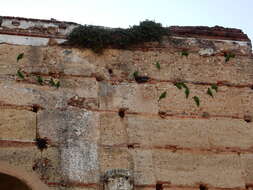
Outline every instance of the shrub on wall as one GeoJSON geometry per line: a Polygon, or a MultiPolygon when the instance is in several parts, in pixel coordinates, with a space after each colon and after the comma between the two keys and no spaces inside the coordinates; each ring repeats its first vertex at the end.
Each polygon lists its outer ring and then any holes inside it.
{"type": "Polygon", "coordinates": [[[93,49],[92,50],[97,53],[100,53],[106,48],[110,47],[123,49],[128,47],[132,45],[148,42],[160,41],[164,35],[168,35],[168,29],[164,28],[161,24],[153,21],[146,20],[137,25],[131,27],[126,29],[118,28],[107,28],[98,26],[86,25],[81,25],[75,28],[68,36],[68,44],[72,45],[76,45],[81,47],[93,49]]]}

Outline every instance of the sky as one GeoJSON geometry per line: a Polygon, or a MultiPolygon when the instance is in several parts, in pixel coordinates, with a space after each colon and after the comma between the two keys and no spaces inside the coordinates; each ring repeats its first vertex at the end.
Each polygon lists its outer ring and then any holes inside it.
{"type": "Polygon", "coordinates": [[[1,0],[0,11],[0,16],[15,16],[32,18],[47,19],[53,18],[59,20],[77,22],[75,23],[99,25],[110,27],[128,27],[139,23],[139,22],[147,19],[162,23],[165,26],[179,25],[180,26],[213,26],[217,25],[227,27],[237,28],[242,29],[253,41],[253,0],[1,0]]]}

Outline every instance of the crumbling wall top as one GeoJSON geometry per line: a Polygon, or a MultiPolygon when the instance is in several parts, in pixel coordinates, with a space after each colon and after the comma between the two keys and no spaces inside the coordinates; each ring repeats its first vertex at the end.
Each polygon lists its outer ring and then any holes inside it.
{"type": "Polygon", "coordinates": [[[3,16],[1,17],[0,18],[0,34],[16,35],[21,36],[46,37],[45,38],[51,37],[49,38],[66,38],[66,36],[72,29],[78,25],[77,23],[71,22],[60,21],[53,19],[50,20],[36,19],[17,17],[3,16]]]}
{"type": "Polygon", "coordinates": [[[169,29],[172,35],[176,36],[189,37],[197,37],[211,39],[233,40],[238,41],[250,41],[250,40],[246,34],[244,34],[242,30],[233,28],[226,28],[219,26],[210,27],[202,26],[170,26],[169,29]]]}
{"type": "MultiPolygon", "coordinates": [[[[54,19],[48,20],[27,18],[6,16],[0,16],[0,43],[23,45],[44,46],[58,44],[62,43],[67,40],[67,35],[76,27],[80,25],[73,22],[59,21],[54,19]]],[[[168,27],[171,37],[182,38],[190,38],[212,40],[224,40],[229,41],[232,43],[235,41],[240,44],[246,45],[251,53],[251,42],[247,35],[243,33],[243,31],[239,29],[230,28],[226,28],[219,26],[212,27],[200,26],[172,26],[168,27]]]]}

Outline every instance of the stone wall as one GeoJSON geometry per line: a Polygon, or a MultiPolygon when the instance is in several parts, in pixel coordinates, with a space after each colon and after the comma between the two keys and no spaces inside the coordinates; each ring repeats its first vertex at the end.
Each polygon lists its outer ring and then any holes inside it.
{"type": "Polygon", "coordinates": [[[136,190],[167,189],[179,190],[232,189],[250,189],[253,185],[253,108],[253,64],[251,42],[240,30],[217,27],[171,27],[172,36],[164,39],[162,43],[149,43],[127,50],[108,49],[100,56],[88,50],[59,45],[60,41],[53,43],[47,42],[57,39],[65,40],[67,32],[50,36],[42,36],[41,31],[31,30],[30,34],[4,25],[8,19],[14,22],[16,27],[38,22],[49,23],[43,27],[48,29],[49,25],[63,24],[57,21],[44,21],[4,17],[0,30],[2,41],[0,45],[0,161],[23,169],[31,175],[35,175],[52,190],[79,190],[104,189],[104,175],[115,168],[132,173],[133,186],[136,190]],[[149,77],[148,82],[138,83],[133,76],[134,71],[139,71],[139,76],[149,77]],[[184,89],[179,89],[174,85],[182,81],[190,90],[189,98],[185,96],[184,89]],[[38,139],[45,139],[48,147],[42,151],[37,147],[38,139]],[[23,43],[16,39],[33,37],[35,43],[23,43]],[[212,89],[213,97],[207,94],[207,90],[213,85],[218,86],[218,92],[212,89]],[[50,79],[61,82],[59,89],[51,85],[50,79]],[[232,54],[236,56],[225,62],[224,54],[232,54]],[[193,100],[194,95],[200,98],[199,108],[193,100]],[[17,62],[17,56],[24,52],[24,57],[17,62]],[[17,71],[22,71],[24,79],[17,76],[17,71]],[[41,39],[49,40],[42,44],[37,42],[41,39]],[[16,33],[6,33],[6,29],[16,31],[16,33]],[[38,75],[43,79],[42,85],[38,81],[38,75]],[[166,97],[158,99],[166,91],[166,97]],[[181,52],[187,52],[188,56],[183,56],[181,52]],[[18,19],[21,24],[15,24],[18,19]]]}

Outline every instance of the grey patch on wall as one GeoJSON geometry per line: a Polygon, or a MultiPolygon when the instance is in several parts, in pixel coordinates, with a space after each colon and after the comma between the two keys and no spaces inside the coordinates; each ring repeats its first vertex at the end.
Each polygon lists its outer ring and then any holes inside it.
{"type": "Polygon", "coordinates": [[[98,151],[97,144],[89,142],[90,141],[79,141],[75,142],[71,142],[67,143],[62,147],[61,148],[61,167],[63,171],[63,175],[66,179],[65,180],[80,182],[93,183],[95,183],[99,181],[99,176],[98,155],[98,151]]]}
{"type": "Polygon", "coordinates": [[[109,170],[104,174],[103,179],[103,181],[105,186],[105,190],[132,190],[133,188],[133,177],[132,172],[126,169],[111,169],[113,170],[109,170]]]}
{"type": "Polygon", "coordinates": [[[99,85],[99,91],[98,95],[102,97],[107,96],[109,96],[113,94],[114,90],[113,86],[112,86],[106,82],[100,82],[99,85]]]}
{"type": "Polygon", "coordinates": [[[198,39],[196,39],[197,43],[198,44],[200,48],[211,48],[215,50],[216,50],[216,47],[214,42],[210,40],[198,39]]]}

